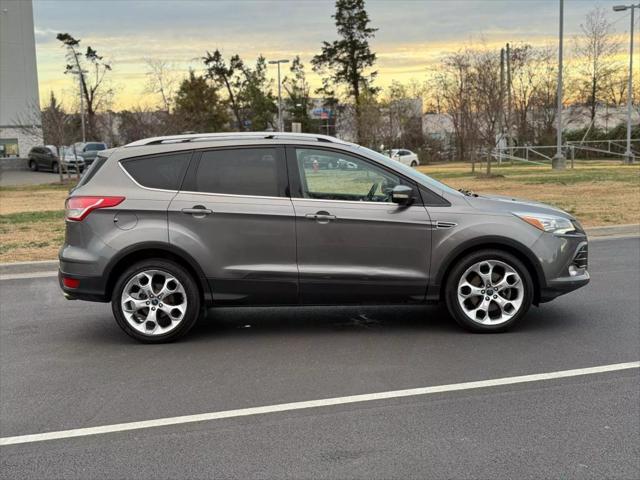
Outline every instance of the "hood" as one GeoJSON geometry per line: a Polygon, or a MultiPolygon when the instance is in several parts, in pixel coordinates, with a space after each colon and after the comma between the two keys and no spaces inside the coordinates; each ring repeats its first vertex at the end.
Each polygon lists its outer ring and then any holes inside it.
{"type": "Polygon", "coordinates": [[[477,196],[469,196],[465,197],[472,207],[482,210],[486,210],[494,212],[499,211],[506,213],[517,212],[522,212],[539,213],[564,217],[569,219],[576,220],[573,216],[566,212],[556,207],[540,202],[524,199],[520,199],[509,196],[497,195],[488,195],[480,194],[477,196]]]}

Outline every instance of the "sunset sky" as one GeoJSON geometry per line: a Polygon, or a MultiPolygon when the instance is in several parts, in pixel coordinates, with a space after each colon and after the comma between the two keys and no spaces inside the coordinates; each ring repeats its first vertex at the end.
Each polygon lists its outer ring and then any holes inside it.
{"type": "MultiPolygon", "coordinates": [[[[199,0],[162,1],[154,0],[33,0],[41,101],[46,99],[51,89],[70,106],[76,91],[72,78],[63,74],[65,62],[64,50],[55,37],[58,32],[67,32],[82,40],[84,46],[90,45],[113,63],[111,81],[116,92],[115,109],[154,103],[154,98],[144,94],[146,58],[163,59],[173,63],[181,76],[191,68],[201,72],[202,65],[199,59],[208,50],[221,49],[226,57],[238,52],[245,60],[253,62],[260,53],[269,58],[292,58],[299,54],[306,64],[319,50],[322,41],[336,38],[333,20],[334,2],[321,0],[233,1],[199,0]]],[[[412,78],[424,80],[428,67],[442,55],[468,44],[481,42],[498,49],[506,42],[528,42],[536,45],[557,44],[558,20],[558,0],[414,0],[368,0],[367,5],[372,27],[380,28],[370,46],[378,55],[379,86],[386,86],[394,79],[404,82],[412,78]]],[[[612,13],[610,8],[621,0],[565,0],[565,44],[569,47],[587,12],[599,5],[607,10],[619,34],[629,33],[629,13],[612,13]]],[[[314,86],[320,83],[308,65],[309,79],[314,86]]]]}

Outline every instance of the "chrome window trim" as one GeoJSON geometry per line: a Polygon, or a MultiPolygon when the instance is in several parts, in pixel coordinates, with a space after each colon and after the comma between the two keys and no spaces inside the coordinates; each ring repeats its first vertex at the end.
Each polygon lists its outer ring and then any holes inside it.
{"type": "MultiPolygon", "coordinates": [[[[138,187],[146,190],[178,194],[181,193],[195,195],[203,195],[223,197],[241,198],[270,199],[287,199],[291,201],[332,202],[331,203],[349,204],[360,205],[364,204],[369,205],[379,205],[388,207],[390,205],[398,205],[392,202],[380,202],[358,201],[339,200],[319,199],[312,199],[299,197],[285,196],[267,196],[247,195],[229,194],[209,192],[198,192],[186,190],[172,190],[149,187],[142,185],[134,179],[128,171],[123,166],[122,161],[117,161],[120,168],[131,181],[138,187]]],[[[422,204],[410,205],[413,206],[418,206],[425,207],[422,204]]]]}
{"type": "Polygon", "coordinates": [[[247,195],[231,194],[208,192],[198,192],[186,190],[179,190],[178,193],[182,194],[199,195],[216,196],[225,197],[244,198],[267,199],[292,200],[290,196],[267,196],[247,195]]]}
{"type": "MultiPolygon", "coordinates": [[[[301,197],[291,197],[291,201],[302,201],[321,202],[325,202],[362,205],[362,204],[379,205],[388,207],[389,205],[393,205],[400,206],[393,202],[375,202],[365,201],[343,200],[319,199],[313,199],[301,197]]],[[[409,205],[409,207],[416,206],[425,207],[420,203],[409,205]]]]}

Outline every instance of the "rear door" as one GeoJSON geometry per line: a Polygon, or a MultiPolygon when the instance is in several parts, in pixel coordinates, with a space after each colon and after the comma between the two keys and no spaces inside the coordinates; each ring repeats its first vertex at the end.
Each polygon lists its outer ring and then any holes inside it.
{"type": "Polygon", "coordinates": [[[190,253],[200,265],[209,281],[215,304],[295,304],[298,299],[298,272],[296,262],[295,216],[291,200],[287,194],[286,166],[283,147],[269,145],[237,148],[223,148],[200,151],[192,163],[181,189],[169,206],[169,238],[171,243],[190,253]]]}
{"type": "Polygon", "coordinates": [[[303,303],[312,304],[406,302],[419,302],[424,299],[429,275],[431,232],[428,212],[422,204],[415,183],[369,160],[342,152],[324,148],[290,147],[287,152],[292,198],[295,210],[301,298],[303,303]],[[391,190],[400,183],[414,188],[415,203],[410,206],[400,206],[391,202],[391,190]],[[342,167],[333,169],[321,169],[307,159],[328,158],[327,162],[342,167]]]}

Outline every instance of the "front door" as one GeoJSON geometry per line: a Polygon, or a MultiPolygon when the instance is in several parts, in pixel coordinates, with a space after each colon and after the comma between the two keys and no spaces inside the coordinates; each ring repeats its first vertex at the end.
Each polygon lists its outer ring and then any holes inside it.
{"type": "Polygon", "coordinates": [[[190,253],[202,268],[209,281],[215,304],[295,304],[298,299],[298,274],[296,262],[295,220],[292,202],[286,194],[287,180],[283,149],[270,146],[259,146],[247,148],[229,148],[213,149],[196,154],[182,187],[169,206],[169,238],[171,243],[190,253]]]}
{"type": "Polygon", "coordinates": [[[422,206],[417,188],[413,182],[371,161],[332,149],[289,147],[287,153],[293,204],[295,208],[301,300],[307,304],[410,302],[420,302],[425,298],[430,262],[430,220],[426,208],[422,206]],[[407,208],[391,202],[391,190],[399,183],[414,187],[416,202],[407,208]]]}

